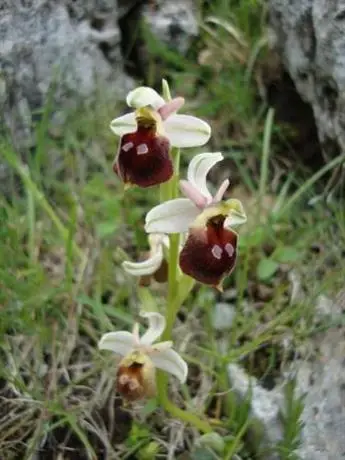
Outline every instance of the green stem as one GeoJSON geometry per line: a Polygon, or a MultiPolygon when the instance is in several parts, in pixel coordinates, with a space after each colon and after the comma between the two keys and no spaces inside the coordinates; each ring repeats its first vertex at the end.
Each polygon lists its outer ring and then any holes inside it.
{"type": "Polygon", "coordinates": [[[270,145],[273,126],[274,110],[269,108],[267,115],[265,123],[263,142],[263,146],[261,164],[260,172],[259,191],[259,205],[258,210],[261,214],[263,202],[266,191],[268,176],[268,165],[270,153],[270,145]]]}
{"type": "Polygon", "coordinates": [[[166,327],[164,332],[162,336],[162,340],[170,340],[177,312],[180,306],[177,301],[178,301],[177,269],[178,265],[179,247],[179,234],[170,235],[169,257],[168,272],[168,293],[166,315],[166,327]]]}
{"type": "MultiPolygon", "coordinates": [[[[168,292],[166,310],[166,327],[162,337],[162,341],[171,340],[172,331],[175,321],[177,313],[181,305],[181,297],[179,294],[178,271],[179,246],[180,238],[180,234],[172,234],[169,239],[170,243],[169,247],[168,266],[168,292]]],[[[179,408],[170,401],[168,397],[168,376],[160,371],[157,374],[157,386],[158,398],[161,406],[173,416],[196,427],[200,431],[204,433],[213,432],[212,428],[207,421],[201,419],[193,413],[179,408]]],[[[167,200],[179,197],[178,196],[180,157],[180,150],[176,148],[172,148],[171,154],[174,162],[174,175],[169,182],[161,186],[161,200],[167,200]]]]}
{"type": "MultiPolygon", "coordinates": [[[[162,340],[170,340],[173,327],[177,312],[180,306],[178,303],[178,283],[177,283],[179,248],[180,234],[171,234],[169,240],[168,275],[168,293],[166,311],[166,319],[167,323],[166,328],[162,336],[162,340]]],[[[168,184],[169,188],[164,190],[164,192],[169,191],[167,199],[175,199],[178,195],[179,168],[180,164],[180,150],[176,148],[172,148],[171,154],[174,162],[174,175],[168,184]]]]}
{"type": "Polygon", "coordinates": [[[200,431],[204,433],[208,433],[213,431],[211,425],[206,421],[199,418],[198,416],[191,412],[181,409],[174,404],[170,401],[167,395],[167,387],[168,379],[166,374],[159,372],[157,376],[157,381],[158,395],[160,403],[165,410],[169,412],[173,416],[179,418],[179,419],[196,427],[200,431]]]}

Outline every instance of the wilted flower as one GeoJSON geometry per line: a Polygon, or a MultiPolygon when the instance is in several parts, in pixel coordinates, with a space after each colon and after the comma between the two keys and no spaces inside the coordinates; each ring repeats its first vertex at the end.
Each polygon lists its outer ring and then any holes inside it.
{"type": "Polygon", "coordinates": [[[154,395],[156,390],[155,385],[155,369],[159,368],[177,377],[181,383],[185,382],[187,377],[188,369],[186,362],[181,358],[179,354],[172,349],[172,341],[154,343],[161,335],[165,329],[166,323],[165,319],[161,314],[154,312],[142,312],[141,316],[148,319],[149,327],[147,331],[139,338],[139,323],[135,324],[132,333],[125,331],[110,332],[104,335],[99,342],[98,347],[102,349],[110,350],[124,357],[120,362],[118,367],[116,383],[117,390],[126,399],[130,401],[135,401],[146,397],[150,397],[154,395]]]}
{"type": "Polygon", "coordinates": [[[193,116],[176,114],[176,111],[184,105],[184,99],[179,97],[167,102],[153,89],[149,87],[139,87],[127,94],[127,105],[136,109],[135,111],[119,117],[113,120],[110,125],[113,132],[121,137],[119,148],[113,167],[115,171],[126,184],[134,184],[144,187],[160,184],[170,179],[173,173],[173,167],[169,152],[171,146],[178,147],[194,147],[204,145],[210,138],[211,129],[207,123],[193,116]]]}
{"type": "Polygon", "coordinates": [[[240,201],[236,199],[230,199],[226,201],[221,201],[229,183],[228,179],[223,182],[213,197],[208,189],[206,179],[209,170],[217,163],[223,159],[222,153],[205,153],[195,156],[189,165],[188,170],[187,180],[180,181],[181,191],[189,198],[180,198],[168,201],[155,207],[147,213],[145,229],[148,233],[156,232],[169,234],[189,232],[187,239],[180,254],[179,263],[183,272],[198,281],[221,289],[223,279],[233,270],[236,261],[238,236],[232,227],[246,222],[246,216],[240,201]]]}

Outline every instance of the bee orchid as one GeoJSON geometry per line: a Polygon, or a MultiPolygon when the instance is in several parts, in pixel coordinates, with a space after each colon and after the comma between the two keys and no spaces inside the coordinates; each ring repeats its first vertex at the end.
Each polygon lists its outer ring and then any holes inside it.
{"type": "Polygon", "coordinates": [[[132,333],[125,331],[110,332],[103,335],[98,344],[99,349],[104,350],[110,350],[124,357],[120,362],[117,371],[116,384],[117,390],[127,401],[136,401],[148,397],[154,396],[156,391],[155,382],[155,373],[156,367],[173,375],[179,379],[181,383],[185,382],[187,378],[188,368],[186,363],[177,352],[172,349],[172,341],[154,343],[162,334],[166,325],[166,320],[161,314],[154,312],[142,312],[140,315],[148,320],[149,324],[147,331],[140,337],[139,334],[139,323],[134,324],[132,333]]]}
{"type": "Polygon", "coordinates": [[[213,166],[224,158],[219,151],[217,153],[205,153],[195,156],[188,166],[187,180],[180,180],[181,191],[186,197],[168,201],[157,206],[150,210],[146,216],[145,230],[149,233],[156,232],[168,234],[173,233],[183,233],[188,232],[188,237],[180,253],[179,262],[182,271],[196,280],[202,283],[213,286],[221,290],[224,278],[232,272],[236,262],[238,236],[233,227],[246,222],[246,216],[240,201],[236,199],[221,201],[229,184],[228,178],[223,182],[213,197],[208,188],[206,179],[208,173],[213,166]]]}
{"type": "Polygon", "coordinates": [[[126,185],[135,184],[141,187],[147,187],[160,184],[170,179],[173,174],[173,165],[169,153],[170,147],[195,147],[203,145],[209,140],[211,132],[210,126],[205,122],[195,117],[175,113],[184,105],[184,100],[181,96],[167,102],[152,88],[143,86],[135,89],[127,95],[127,105],[135,109],[135,111],[119,117],[113,120],[110,125],[111,130],[121,138],[119,147],[113,168],[126,185]]]}

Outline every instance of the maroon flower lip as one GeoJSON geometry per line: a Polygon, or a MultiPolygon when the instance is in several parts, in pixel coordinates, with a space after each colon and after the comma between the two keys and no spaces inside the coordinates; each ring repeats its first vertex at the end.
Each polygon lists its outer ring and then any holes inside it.
{"type": "Polygon", "coordinates": [[[224,277],[230,274],[235,267],[237,255],[237,233],[224,227],[225,216],[218,215],[209,219],[205,228],[191,228],[186,242],[180,254],[179,262],[182,271],[201,283],[221,289],[221,284],[224,277]]]}
{"type": "Polygon", "coordinates": [[[143,187],[148,187],[160,184],[169,180],[173,174],[173,165],[169,153],[170,145],[169,141],[166,137],[157,134],[155,127],[138,126],[137,132],[125,134],[121,139],[117,156],[113,166],[113,171],[122,179],[125,184],[134,184],[143,187]]]}

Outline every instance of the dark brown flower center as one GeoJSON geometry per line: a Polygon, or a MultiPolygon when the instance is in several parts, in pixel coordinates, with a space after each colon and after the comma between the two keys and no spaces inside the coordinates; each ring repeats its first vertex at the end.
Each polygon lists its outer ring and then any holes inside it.
{"type": "Polygon", "coordinates": [[[203,283],[214,286],[218,286],[223,278],[233,270],[236,261],[237,249],[237,234],[231,230],[224,228],[224,222],[226,217],[222,215],[218,215],[211,218],[207,221],[206,228],[193,228],[190,233],[180,255],[180,265],[183,272],[203,283]]]}
{"type": "Polygon", "coordinates": [[[126,399],[130,401],[134,401],[139,399],[143,396],[144,392],[143,379],[142,374],[143,364],[141,363],[134,362],[129,366],[120,366],[117,373],[117,378],[116,383],[117,391],[126,399]]]}
{"type": "Polygon", "coordinates": [[[143,119],[142,124],[138,123],[138,128],[136,132],[127,134],[122,137],[120,143],[117,157],[113,167],[115,173],[119,175],[125,183],[129,183],[138,185],[142,187],[147,187],[157,185],[170,179],[173,173],[173,166],[169,154],[170,144],[167,138],[156,133],[156,125],[152,126],[153,121],[149,120],[143,119]]]}

